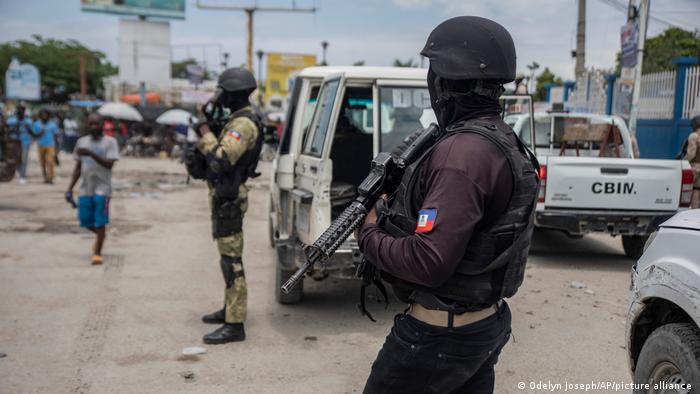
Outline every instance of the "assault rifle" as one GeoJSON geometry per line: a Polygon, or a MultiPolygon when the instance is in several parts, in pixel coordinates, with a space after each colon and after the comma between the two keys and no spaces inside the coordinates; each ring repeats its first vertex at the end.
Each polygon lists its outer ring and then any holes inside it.
{"type": "Polygon", "coordinates": [[[363,223],[367,214],[372,208],[382,194],[393,192],[400,182],[406,167],[416,160],[441,137],[441,132],[435,124],[431,124],[428,128],[420,130],[410,135],[391,153],[381,152],[372,161],[370,173],[358,187],[358,194],[349,206],[341,213],[312,245],[302,245],[307,261],[284,284],[281,288],[285,294],[289,293],[295,286],[299,280],[318,263],[323,263],[328,260],[357,227],[363,223]]]}

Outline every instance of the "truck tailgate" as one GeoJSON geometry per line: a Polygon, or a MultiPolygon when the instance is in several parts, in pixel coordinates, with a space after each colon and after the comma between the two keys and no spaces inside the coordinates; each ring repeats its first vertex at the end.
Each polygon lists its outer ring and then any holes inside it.
{"type": "Polygon", "coordinates": [[[567,157],[549,156],[547,160],[547,176],[545,200],[545,208],[599,209],[604,210],[637,210],[672,211],[677,210],[679,205],[682,171],[682,162],[674,160],[601,158],[593,157],[567,157]]]}

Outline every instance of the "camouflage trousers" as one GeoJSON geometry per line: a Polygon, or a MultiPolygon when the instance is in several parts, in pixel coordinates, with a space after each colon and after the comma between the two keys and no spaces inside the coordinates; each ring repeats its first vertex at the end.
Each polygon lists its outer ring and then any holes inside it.
{"type": "MultiPolygon", "coordinates": [[[[243,249],[243,232],[241,231],[232,235],[221,237],[215,239],[219,253],[221,257],[220,263],[226,287],[224,296],[225,310],[225,323],[242,323],[246,320],[247,310],[247,289],[244,272],[242,259],[243,249]]],[[[243,198],[240,204],[242,216],[246,212],[247,208],[247,198],[243,198]]]]}

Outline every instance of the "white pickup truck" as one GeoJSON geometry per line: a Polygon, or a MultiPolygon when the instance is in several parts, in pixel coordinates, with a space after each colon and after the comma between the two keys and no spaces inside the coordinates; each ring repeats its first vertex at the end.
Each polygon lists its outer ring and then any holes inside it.
{"type": "Polygon", "coordinates": [[[688,162],[677,160],[635,159],[632,152],[630,135],[624,120],[618,117],[592,114],[554,113],[535,113],[533,132],[528,113],[505,115],[505,119],[528,146],[534,146],[540,165],[541,188],[539,194],[535,221],[538,227],[562,230],[572,236],[579,236],[591,232],[605,232],[614,236],[621,235],[625,254],[633,258],[640,257],[649,234],[678,211],[689,206],[692,191],[693,175],[688,162]]]}

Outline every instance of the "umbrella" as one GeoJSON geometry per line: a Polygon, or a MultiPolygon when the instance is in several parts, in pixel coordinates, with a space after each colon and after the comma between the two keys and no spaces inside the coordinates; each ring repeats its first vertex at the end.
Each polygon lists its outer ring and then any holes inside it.
{"type": "Polygon", "coordinates": [[[177,125],[182,124],[187,125],[197,122],[197,118],[187,111],[182,109],[171,109],[164,112],[156,118],[156,122],[161,124],[172,125],[177,125]]]}
{"type": "Polygon", "coordinates": [[[103,105],[99,108],[97,112],[101,115],[111,117],[116,119],[132,121],[143,121],[142,115],[132,106],[128,104],[119,102],[108,102],[103,105]]]}

